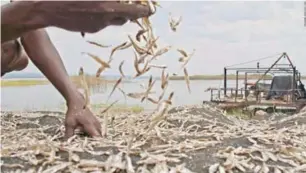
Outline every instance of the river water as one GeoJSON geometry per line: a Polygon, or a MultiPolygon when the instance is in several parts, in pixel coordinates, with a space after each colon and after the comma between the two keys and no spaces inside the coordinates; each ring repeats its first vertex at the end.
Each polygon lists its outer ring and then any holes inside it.
{"type": "MultiPolygon", "coordinates": [[[[62,97],[52,85],[36,85],[38,86],[8,87],[1,88],[1,111],[23,111],[46,110],[60,110],[65,102],[62,97]]],[[[223,80],[191,80],[191,93],[189,93],[185,82],[184,80],[178,81],[170,81],[165,97],[168,96],[171,91],[175,92],[173,99],[174,106],[200,104],[205,100],[210,100],[210,92],[203,92],[209,87],[223,87],[223,80]]],[[[90,100],[92,104],[105,104],[108,96],[112,88],[113,84],[108,84],[107,86],[103,86],[92,88],[90,100]]],[[[145,102],[141,103],[138,99],[129,98],[125,101],[124,97],[120,91],[116,90],[111,97],[108,103],[119,100],[118,104],[136,105],[141,106],[148,110],[153,109],[157,106],[149,102],[145,102]]],[[[147,84],[147,80],[141,79],[131,83],[122,83],[121,87],[126,93],[135,92],[142,92],[143,90],[139,84],[147,84]]],[[[153,94],[153,97],[157,97],[161,94],[160,81],[156,81],[153,89],[158,94],[153,94]]],[[[235,80],[231,81],[228,81],[228,87],[235,87],[235,80]]],[[[239,81],[239,87],[243,87],[244,81],[239,81]]]]}

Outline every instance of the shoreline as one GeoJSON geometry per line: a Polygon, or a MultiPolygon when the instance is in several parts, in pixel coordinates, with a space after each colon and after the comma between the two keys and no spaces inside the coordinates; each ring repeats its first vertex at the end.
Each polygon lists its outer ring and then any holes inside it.
{"type": "MultiPolygon", "coordinates": [[[[45,85],[50,84],[50,83],[47,79],[43,78],[20,78],[16,79],[12,78],[7,78],[9,79],[1,79],[1,87],[13,87],[24,86],[45,85]]],[[[224,80],[223,75],[193,75],[189,76],[190,81],[191,80],[224,80]]],[[[93,85],[110,83],[114,83],[118,80],[116,79],[108,79],[98,78],[98,79],[92,76],[86,79],[89,85],[93,85]]],[[[185,80],[183,76],[170,76],[169,79],[174,81],[177,80],[185,80]]],[[[236,75],[230,74],[226,76],[228,81],[236,80],[236,75]]],[[[80,84],[78,76],[71,76],[72,81],[78,85],[80,84]]],[[[255,80],[261,77],[259,76],[261,75],[249,75],[248,78],[250,80],[255,80]]],[[[244,80],[245,76],[243,75],[239,75],[237,80],[244,80]]],[[[267,76],[263,79],[267,80],[271,80],[273,76],[267,76]]],[[[134,82],[128,79],[123,82],[125,83],[134,82]]],[[[301,76],[301,79],[304,80],[306,79],[306,76],[301,76]]],[[[155,79],[159,80],[160,78],[159,77],[155,77],[155,79]]]]}

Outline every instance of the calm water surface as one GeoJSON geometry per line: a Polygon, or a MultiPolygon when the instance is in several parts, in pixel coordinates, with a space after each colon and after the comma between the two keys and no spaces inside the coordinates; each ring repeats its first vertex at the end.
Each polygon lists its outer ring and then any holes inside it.
{"type": "MultiPolygon", "coordinates": [[[[41,85],[39,86],[15,87],[6,87],[1,89],[1,110],[6,111],[17,111],[50,110],[60,110],[65,102],[61,95],[57,91],[52,85],[41,85]]],[[[191,93],[189,94],[185,81],[171,81],[167,90],[166,96],[168,96],[171,91],[175,92],[173,99],[173,103],[175,106],[182,105],[201,104],[203,100],[210,100],[210,92],[203,92],[209,87],[223,87],[223,80],[193,80],[191,83],[191,93]]],[[[149,102],[145,102],[141,103],[138,99],[127,98],[126,102],[124,97],[120,91],[116,90],[113,94],[111,98],[108,103],[119,100],[118,104],[138,105],[143,107],[148,110],[152,109],[157,106],[149,102]]],[[[91,91],[91,103],[96,104],[105,104],[108,96],[112,88],[113,84],[108,84],[106,87],[102,86],[99,88],[93,88],[91,91]]],[[[147,80],[139,80],[132,83],[122,83],[121,87],[126,93],[133,92],[142,92],[143,90],[139,84],[147,84],[147,80]]],[[[157,98],[161,92],[160,81],[156,81],[153,89],[157,94],[151,96],[157,98]]],[[[235,87],[235,81],[228,81],[228,87],[235,87]]],[[[239,87],[243,86],[244,81],[239,81],[239,87]]]]}

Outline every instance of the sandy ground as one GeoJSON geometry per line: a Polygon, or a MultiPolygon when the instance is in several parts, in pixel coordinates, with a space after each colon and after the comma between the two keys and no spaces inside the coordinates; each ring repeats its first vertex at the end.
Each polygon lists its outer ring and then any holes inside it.
{"type": "MultiPolygon", "coordinates": [[[[163,163],[168,164],[167,168],[162,168],[168,171],[173,171],[175,167],[177,172],[209,172],[209,168],[212,173],[214,168],[221,173],[223,169],[235,172],[273,172],[279,170],[282,172],[301,172],[306,170],[306,112],[291,116],[279,115],[268,116],[266,120],[242,120],[224,115],[219,111],[211,107],[202,105],[185,108],[180,107],[170,110],[165,121],[171,125],[172,132],[165,127],[164,130],[160,130],[161,135],[154,131],[149,133],[153,136],[147,139],[145,143],[135,148],[135,152],[130,154],[136,172],[141,172],[140,169],[146,165],[149,172],[161,172],[156,165],[163,163]],[[146,151],[153,155],[159,153],[170,158],[170,153],[180,155],[176,157],[180,161],[159,160],[141,164],[140,161],[146,160],[139,153],[146,151]],[[164,146],[170,145],[165,152],[159,152],[156,146],[164,146]],[[260,155],[260,150],[267,151],[274,156],[266,157],[262,152],[260,155]],[[187,168],[179,171],[179,166],[187,168]]],[[[50,157],[43,154],[42,149],[40,149],[41,153],[21,154],[17,154],[26,151],[34,151],[34,144],[48,139],[55,144],[63,144],[61,137],[63,133],[63,122],[64,114],[60,112],[24,112],[20,113],[8,112],[2,112],[1,119],[1,172],[20,171],[39,172],[48,171],[47,169],[62,162],[70,163],[70,167],[73,167],[80,172],[102,172],[107,169],[100,166],[90,169],[81,168],[80,163],[84,160],[96,160],[105,163],[111,154],[104,154],[98,155],[92,154],[102,151],[107,151],[117,155],[120,151],[125,151],[123,146],[129,145],[120,143],[105,146],[93,145],[91,153],[83,150],[74,152],[79,158],[71,162],[68,150],[57,150],[55,154],[57,162],[51,162],[50,157]],[[21,137],[16,137],[18,133],[21,137]],[[21,147],[20,143],[25,143],[21,147]]],[[[65,145],[77,145],[89,139],[85,136],[78,136],[78,140],[65,145]]],[[[120,137],[114,137],[116,132],[112,132],[111,126],[108,126],[108,133],[113,137],[108,140],[119,141],[120,137]]],[[[58,172],[68,172],[72,169],[64,166],[58,172]]],[[[130,172],[123,168],[117,168],[115,172],[130,172]]],[[[163,129],[163,125],[159,123],[160,129],[163,129]]],[[[127,118],[130,115],[121,115],[127,118]]],[[[118,122],[118,129],[120,126],[118,122]]]]}

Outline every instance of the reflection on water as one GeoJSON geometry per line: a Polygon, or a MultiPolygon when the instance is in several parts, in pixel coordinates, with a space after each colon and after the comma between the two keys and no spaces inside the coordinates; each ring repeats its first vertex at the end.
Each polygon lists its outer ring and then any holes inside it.
{"type": "MultiPolygon", "coordinates": [[[[3,111],[10,110],[18,111],[41,110],[59,110],[65,102],[62,97],[52,85],[40,85],[38,86],[14,87],[6,87],[1,89],[1,108],[3,111]]],[[[173,103],[175,106],[182,105],[201,104],[203,100],[210,100],[210,92],[203,92],[209,87],[223,87],[223,80],[193,80],[191,83],[191,94],[189,94],[185,81],[170,81],[165,97],[169,96],[170,92],[174,91],[173,103]]],[[[105,104],[108,96],[113,88],[114,83],[109,83],[111,84],[96,85],[90,86],[91,95],[90,100],[92,104],[105,104]]],[[[124,97],[120,91],[116,89],[108,103],[119,100],[118,104],[136,105],[144,107],[146,109],[154,109],[157,105],[145,101],[142,103],[138,100],[131,98],[127,98],[126,102],[124,97]]],[[[136,82],[119,84],[120,86],[126,93],[135,92],[142,92],[143,90],[139,84],[146,84],[148,80],[137,80],[136,82]]],[[[161,92],[160,81],[156,81],[153,90],[157,93],[151,96],[156,99],[161,92]]],[[[235,81],[228,81],[228,87],[235,87],[235,81]]],[[[243,87],[244,80],[239,81],[239,87],[243,87]]]]}

